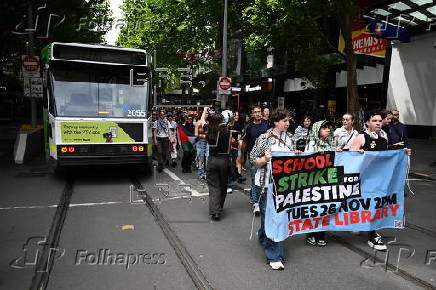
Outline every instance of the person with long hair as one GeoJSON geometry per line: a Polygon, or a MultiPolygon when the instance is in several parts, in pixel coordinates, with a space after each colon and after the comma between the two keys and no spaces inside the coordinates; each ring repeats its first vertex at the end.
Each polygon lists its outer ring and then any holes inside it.
{"type": "Polygon", "coordinates": [[[301,151],[304,151],[304,149],[307,143],[313,122],[313,118],[308,115],[304,115],[306,116],[303,116],[301,125],[298,126],[295,130],[293,137],[296,143],[296,148],[301,151]]]}
{"type": "Polygon", "coordinates": [[[339,150],[348,151],[352,142],[354,138],[358,136],[358,132],[353,127],[354,122],[354,118],[353,114],[349,113],[345,113],[342,118],[342,127],[336,129],[334,132],[333,136],[335,137],[337,144],[339,150]]]}
{"type": "Polygon", "coordinates": [[[284,258],[284,253],[283,242],[275,242],[267,237],[265,231],[265,215],[267,203],[267,197],[268,191],[265,189],[271,184],[271,166],[270,161],[272,157],[272,152],[276,151],[287,152],[295,152],[295,145],[291,134],[287,132],[289,125],[289,112],[284,109],[275,109],[270,116],[270,122],[273,127],[263,134],[258,137],[250,154],[250,161],[257,170],[255,179],[255,183],[260,189],[260,196],[258,201],[260,209],[261,225],[258,234],[258,239],[264,250],[268,263],[273,270],[283,270],[284,266],[282,262],[284,258]]]}
{"type": "Polygon", "coordinates": [[[224,122],[224,117],[220,114],[211,114],[208,119],[208,124],[203,127],[206,139],[209,145],[209,155],[207,165],[207,182],[209,190],[209,214],[213,220],[217,221],[221,219],[224,204],[227,193],[227,187],[230,170],[230,133],[227,126],[224,122]]]}
{"type": "Polygon", "coordinates": [[[205,171],[208,156],[209,154],[209,147],[207,141],[206,141],[203,127],[207,124],[207,120],[209,108],[205,107],[202,114],[200,119],[196,122],[195,127],[195,136],[197,137],[197,141],[195,145],[196,147],[196,162],[198,170],[198,175],[200,179],[206,180],[206,169],[205,171]]]}

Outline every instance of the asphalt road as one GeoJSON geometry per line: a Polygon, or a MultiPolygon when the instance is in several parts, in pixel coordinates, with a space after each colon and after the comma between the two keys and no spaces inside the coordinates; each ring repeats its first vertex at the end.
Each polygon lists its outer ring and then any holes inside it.
{"type": "Polygon", "coordinates": [[[384,230],[380,232],[392,241],[386,263],[386,255],[374,254],[365,244],[365,235],[337,232],[329,233],[327,248],[305,246],[303,235],[285,241],[286,258],[284,271],[272,271],[266,263],[263,252],[256,239],[260,218],[253,219],[244,186],[227,196],[223,218],[220,222],[211,222],[208,217],[208,190],[206,184],[198,180],[195,174],[182,174],[180,168],[170,168],[161,173],[144,173],[130,167],[77,167],[60,177],[50,176],[42,159],[38,159],[27,165],[16,166],[2,153],[1,158],[0,231],[0,289],[26,289],[30,288],[63,289],[194,289],[198,288],[229,289],[414,289],[436,288],[436,262],[425,266],[427,250],[436,250],[436,236],[434,202],[434,182],[423,180],[411,180],[415,196],[406,200],[408,226],[404,231],[384,230]],[[396,244],[406,245],[415,250],[411,257],[407,257],[407,252],[398,253],[396,244]],[[129,192],[132,186],[142,190],[129,192]],[[398,254],[402,257],[396,269],[398,254]],[[252,220],[254,231],[250,241],[252,220]]]}

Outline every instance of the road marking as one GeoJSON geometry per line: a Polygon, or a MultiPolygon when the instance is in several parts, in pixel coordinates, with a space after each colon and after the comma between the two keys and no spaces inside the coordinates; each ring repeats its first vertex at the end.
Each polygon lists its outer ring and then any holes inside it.
{"type": "MultiPolygon", "coordinates": [[[[168,174],[172,179],[176,181],[180,181],[182,185],[187,184],[173,172],[169,170],[166,168],[164,168],[163,171],[164,172],[168,174]]],[[[210,194],[208,192],[204,193],[200,193],[196,190],[192,188],[192,186],[191,185],[191,190],[192,196],[196,197],[201,196],[206,196],[210,194]]]]}
{"type": "MultiPolygon", "coordinates": [[[[41,209],[52,208],[56,208],[59,206],[57,205],[50,205],[46,206],[26,206],[6,207],[1,207],[0,210],[4,210],[23,209],[41,209]]],[[[69,207],[73,207],[90,206],[106,205],[119,204],[128,203],[126,202],[100,202],[98,203],[88,203],[74,204],[70,204],[69,207]]]]}
{"type": "Polygon", "coordinates": [[[167,173],[173,180],[178,181],[182,181],[182,179],[181,179],[174,173],[166,168],[162,170],[164,171],[163,172],[167,173]]]}
{"type": "Polygon", "coordinates": [[[87,206],[104,205],[118,204],[127,203],[125,202],[100,202],[96,203],[90,203],[74,204],[70,204],[69,208],[70,207],[74,207],[87,206]]]}

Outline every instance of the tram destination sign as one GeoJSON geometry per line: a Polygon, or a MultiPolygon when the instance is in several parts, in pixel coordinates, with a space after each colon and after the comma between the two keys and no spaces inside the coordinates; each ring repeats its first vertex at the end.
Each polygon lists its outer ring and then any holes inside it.
{"type": "Polygon", "coordinates": [[[116,63],[130,65],[146,65],[146,55],[144,52],[118,49],[114,49],[102,47],[94,47],[66,45],[57,43],[53,45],[53,58],[57,60],[74,60],[111,63],[116,63]]]}

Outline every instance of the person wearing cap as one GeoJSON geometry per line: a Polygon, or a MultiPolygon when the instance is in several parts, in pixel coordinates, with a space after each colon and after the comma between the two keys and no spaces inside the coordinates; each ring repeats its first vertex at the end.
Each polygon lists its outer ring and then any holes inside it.
{"type": "MultiPolygon", "coordinates": [[[[335,151],[337,147],[336,141],[332,134],[333,123],[327,120],[323,120],[314,123],[312,127],[309,137],[309,141],[307,144],[304,152],[314,152],[335,151]]],[[[322,232],[315,232],[307,234],[306,239],[306,243],[313,246],[317,245],[320,246],[326,246],[327,244],[325,238],[325,232],[321,231],[322,232]]]]}

